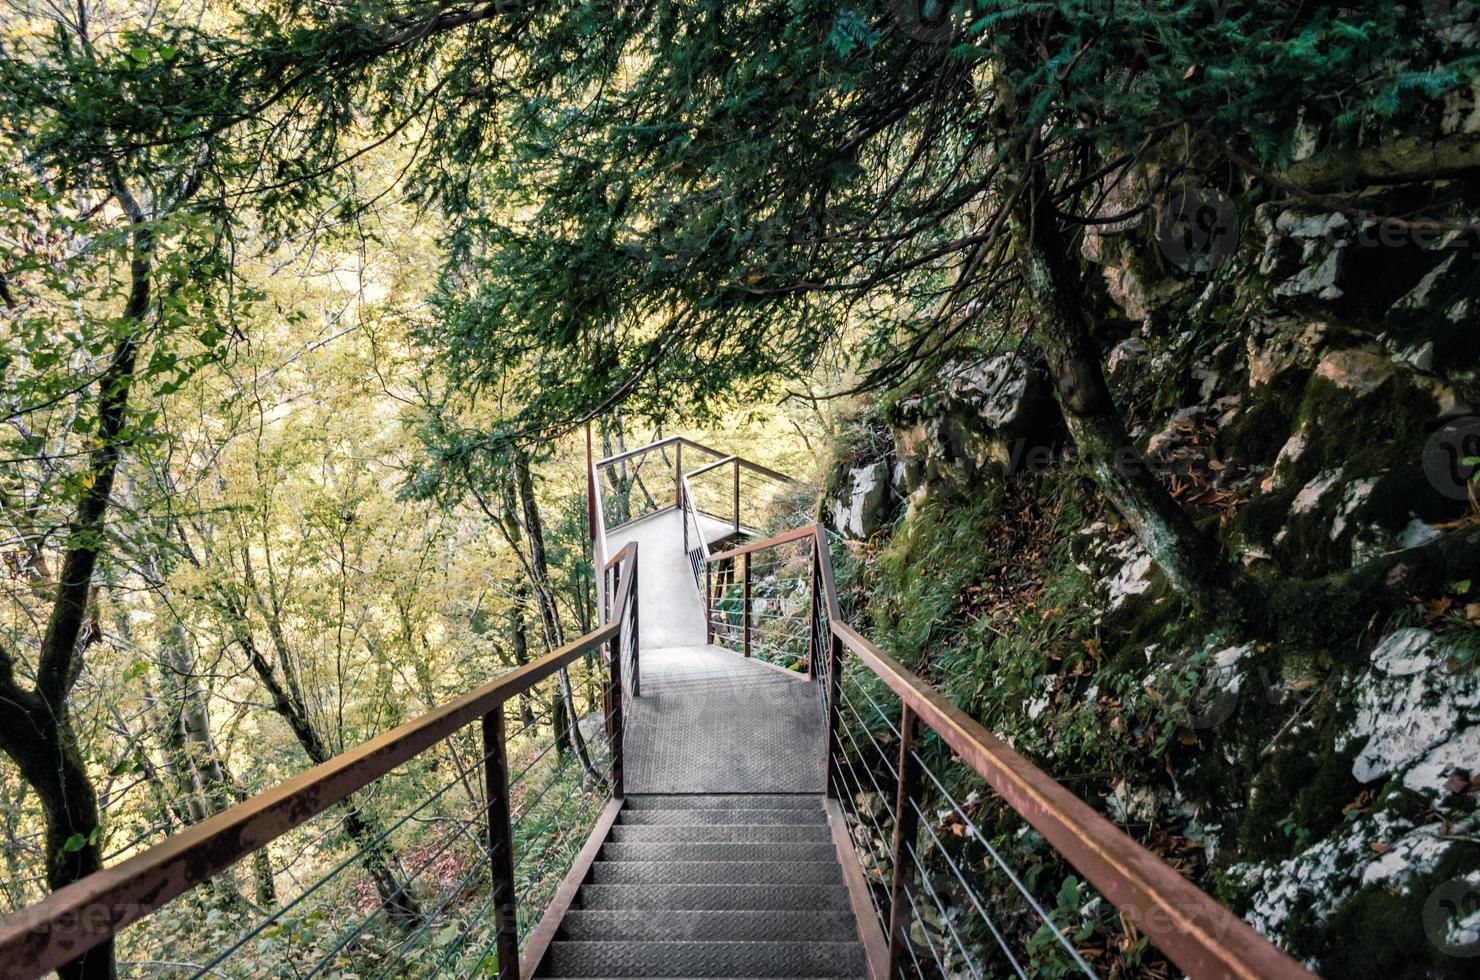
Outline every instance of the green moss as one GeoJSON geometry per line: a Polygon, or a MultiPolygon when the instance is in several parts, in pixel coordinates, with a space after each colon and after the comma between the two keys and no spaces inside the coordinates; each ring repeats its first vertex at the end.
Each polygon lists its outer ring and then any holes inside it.
{"type": "Polygon", "coordinates": [[[1357,798],[1361,787],[1350,773],[1355,748],[1342,753],[1333,753],[1329,736],[1301,736],[1301,747],[1273,753],[1256,771],[1248,806],[1237,839],[1240,859],[1264,862],[1289,858],[1313,841],[1323,839],[1344,820],[1343,808],[1357,798]]]}
{"type": "Polygon", "coordinates": [[[1307,929],[1297,939],[1300,945],[1317,951],[1323,976],[1370,980],[1407,980],[1474,977],[1474,960],[1445,954],[1431,939],[1426,929],[1438,924],[1426,921],[1425,905],[1433,890],[1456,875],[1464,874],[1480,864],[1480,847],[1465,842],[1454,847],[1431,873],[1407,882],[1401,892],[1381,886],[1364,888],[1346,902],[1326,921],[1307,929]]]}
{"type": "Polygon", "coordinates": [[[1248,465],[1271,465],[1298,422],[1301,404],[1309,378],[1309,372],[1288,371],[1276,376],[1269,384],[1247,391],[1236,417],[1220,436],[1220,449],[1224,454],[1248,465]]]}

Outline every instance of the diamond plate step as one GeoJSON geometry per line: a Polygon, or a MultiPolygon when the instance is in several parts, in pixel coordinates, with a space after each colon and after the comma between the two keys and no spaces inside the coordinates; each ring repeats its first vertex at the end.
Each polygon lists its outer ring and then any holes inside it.
{"type": "Polygon", "coordinates": [[[684,825],[725,824],[769,825],[780,824],[824,824],[827,818],[821,807],[815,810],[783,809],[757,809],[740,812],[722,809],[627,809],[624,805],[617,822],[624,825],[680,824],[684,825]]]}
{"type": "Polygon", "coordinates": [[[624,809],[795,809],[822,810],[821,796],[814,794],[750,794],[712,795],[628,794],[625,799],[624,809]]]}
{"type": "Polygon", "coordinates": [[[743,861],[754,862],[777,861],[836,861],[836,847],[829,839],[813,842],[792,842],[782,841],[748,842],[609,842],[603,845],[598,858],[603,861],[743,861]]]}
{"type": "Polygon", "coordinates": [[[574,907],[589,909],[649,909],[698,911],[711,910],[845,910],[849,908],[846,889],[843,885],[701,885],[586,884],[579,890],[574,907]]]}
{"type": "Polygon", "coordinates": [[[688,843],[711,842],[723,843],[804,842],[831,841],[830,828],[825,824],[777,824],[761,825],[739,824],[618,824],[611,828],[609,841],[620,843],[688,843]]]}
{"type": "Polygon", "coordinates": [[[838,942],[583,942],[555,941],[546,958],[545,976],[588,977],[778,977],[783,976],[848,977],[861,975],[865,968],[861,947],[856,943],[838,942]]]}
{"type": "Polygon", "coordinates": [[[661,860],[617,862],[599,861],[592,865],[588,881],[593,884],[743,884],[779,884],[794,885],[817,884],[842,884],[841,871],[836,861],[788,862],[700,861],[661,860]]]}
{"type": "Polygon", "coordinates": [[[560,926],[558,938],[567,940],[650,941],[828,941],[852,942],[857,938],[852,913],[805,910],[781,911],[716,910],[706,911],[665,911],[655,915],[651,910],[601,910],[573,909],[567,913],[560,926]]]}

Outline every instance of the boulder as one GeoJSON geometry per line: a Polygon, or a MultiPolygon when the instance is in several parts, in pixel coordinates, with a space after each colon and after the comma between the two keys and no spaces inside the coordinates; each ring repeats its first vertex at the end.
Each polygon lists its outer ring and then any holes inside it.
{"type": "Polygon", "coordinates": [[[840,471],[836,479],[829,481],[829,487],[821,499],[820,513],[823,523],[842,537],[852,539],[866,539],[890,523],[894,507],[891,480],[893,467],[892,460],[881,459],[861,465],[852,466],[840,471]]]}
{"type": "Polygon", "coordinates": [[[1457,653],[1450,640],[1427,629],[1410,627],[1397,630],[1384,637],[1370,654],[1368,670],[1355,682],[1357,714],[1350,728],[1337,739],[1337,752],[1349,745],[1361,745],[1352,765],[1352,775],[1361,783],[1394,780],[1411,791],[1440,802],[1448,793],[1446,779],[1458,771],[1470,776],[1480,754],[1480,677],[1472,671],[1453,672],[1450,663],[1457,653]]]}
{"type": "Polygon", "coordinates": [[[1259,267],[1260,274],[1270,283],[1272,295],[1285,299],[1308,298],[1329,301],[1341,298],[1344,294],[1343,276],[1354,235],[1352,221],[1345,215],[1332,212],[1307,212],[1268,204],[1256,209],[1256,224],[1266,237],[1259,267]]]}
{"type": "Polygon", "coordinates": [[[946,366],[923,388],[895,402],[890,421],[906,490],[944,499],[961,496],[982,479],[999,478],[1025,468],[1048,465],[1051,447],[1058,442],[1062,424],[1044,368],[1016,351],[977,361],[957,361],[946,366]]]}

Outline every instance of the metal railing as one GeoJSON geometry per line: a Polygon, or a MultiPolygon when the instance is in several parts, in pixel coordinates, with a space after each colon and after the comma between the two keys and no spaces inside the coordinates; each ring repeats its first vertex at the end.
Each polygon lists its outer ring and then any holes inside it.
{"type": "Polygon", "coordinates": [[[837,802],[847,822],[867,897],[855,903],[878,925],[867,947],[873,976],[1098,976],[1092,961],[1098,951],[1078,946],[1093,923],[1096,893],[1118,913],[1111,930],[1128,921],[1169,960],[1193,978],[1309,979],[1312,975],[1245,923],[862,636],[841,618],[826,530],[818,524],[709,555],[705,603],[711,641],[803,671],[815,683],[826,730],[827,797],[837,802]],[[1042,899],[1050,882],[1053,901],[1042,899]]]}
{"type": "Polygon", "coordinates": [[[747,459],[723,452],[682,436],[672,436],[600,459],[592,457],[591,432],[587,429],[587,476],[590,531],[597,565],[605,561],[608,533],[669,510],[677,510],[681,516],[683,545],[699,588],[709,553],[764,530],[764,518],[776,496],[796,483],[791,477],[747,459]]]}
{"type": "Polygon", "coordinates": [[[510,980],[520,975],[520,945],[528,940],[590,832],[622,799],[624,711],[639,685],[637,547],[630,544],[602,565],[608,622],[585,636],[191,827],[156,846],[59,890],[0,922],[0,976],[22,980],[63,967],[100,943],[115,941],[120,973],[172,977],[260,976],[273,962],[303,978],[352,970],[359,977],[496,976],[510,980]],[[277,880],[278,904],[260,908],[220,884],[223,874],[247,856],[265,860],[277,880]]]}

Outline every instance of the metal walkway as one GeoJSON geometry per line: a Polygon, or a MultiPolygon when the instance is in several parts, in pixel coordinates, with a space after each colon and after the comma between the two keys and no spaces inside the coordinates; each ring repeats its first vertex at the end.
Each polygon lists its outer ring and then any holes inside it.
{"type": "MultiPolygon", "coordinates": [[[[643,561],[638,593],[643,614],[640,656],[643,692],[628,708],[626,727],[626,798],[609,827],[599,831],[599,848],[538,967],[539,977],[862,977],[868,972],[824,799],[823,725],[815,688],[801,676],[705,643],[704,615],[682,543],[681,515],[668,510],[614,532],[612,550],[636,540],[643,561]]],[[[731,529],[717,521],[705,532],[719,538],[731,529]]]]}
{"type": "MultiPolygon", "coordinates": [[[[705,643],[704,615],[680,540],[682,531],[679,514],[665,511],[613,534],[614,549],[637,539],[642,557],[640,601],[644,614],[641,651],[642,697],[634,700],[629,710],[626,740],[626,788],[628,793],[823,793],[824,785],[823,727],[815,690],[798,675],[705,643]]],[[[715,537],[729,529],[716,521],[715,537]]]]}

